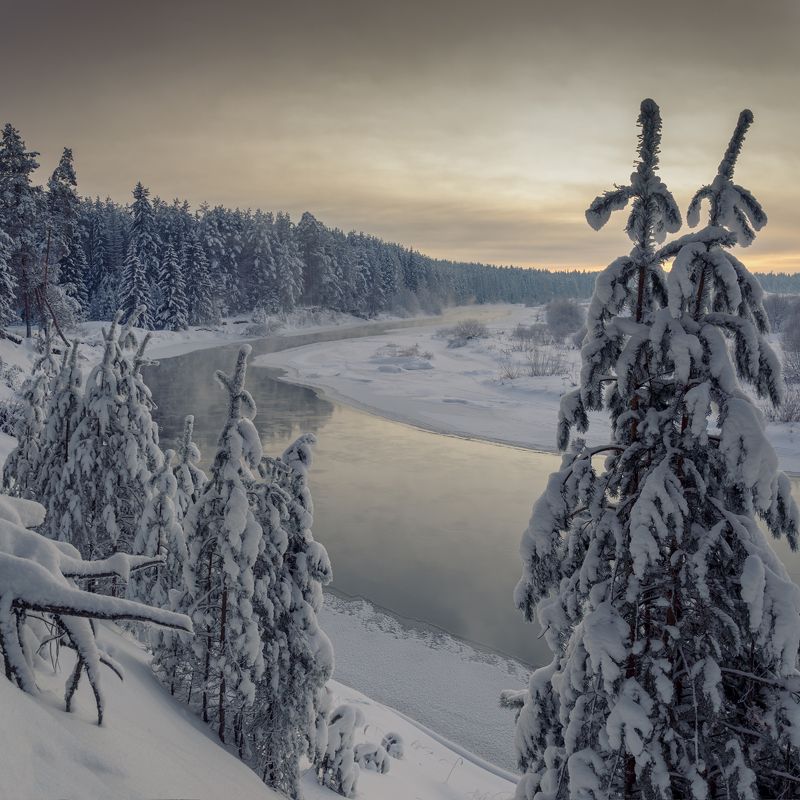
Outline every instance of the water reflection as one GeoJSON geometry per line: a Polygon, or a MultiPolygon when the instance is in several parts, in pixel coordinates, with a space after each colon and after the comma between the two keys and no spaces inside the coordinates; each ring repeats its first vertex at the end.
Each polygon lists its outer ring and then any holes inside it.
{"type": "MultiPolygon", "coordinates": [[[[316,432],[319,442],[311,482],[315,505],[315,536],[327,546],[334,565],[334,587],[348,595],[359,595],[403,617],[425,621],[459,636],[536,664],[550,659],[537,627],[525,624],[512,605],[512,590],[521,572],[517,548],[534,500],[543,491],[548,473],[559,465],[557,457],[517,448],[435,434],[373,416],[317,396],[315,391],[278,382],[269,370],[252,368],[247,383],[260,411],[255,421],[267,451],[277,455],[299,432],[316,432]]],[[[171,446],[180,434],[185,413],[195,413],[195,435],[207,464],[213,457],[217,437],[226,412],[223,393],[213,380],[214,369],[231,370],[237,348],[224,347],[173,358],[144,375],[159,407],[156,413],[165,446],[171,446]]],[[[259,342],[253,349],[257,353],[328,338],[343,338],[339,332],[259,342]]],[[[775,546],[796,580],[800,582],[800,557],[779,541],[775,546]]],[[[348,336],[375,334],[373,329],[347,331],[348,336]]]]}

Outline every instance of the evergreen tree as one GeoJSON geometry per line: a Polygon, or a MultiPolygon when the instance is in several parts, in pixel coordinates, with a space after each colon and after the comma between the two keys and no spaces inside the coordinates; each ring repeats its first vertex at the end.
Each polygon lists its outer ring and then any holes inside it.
{"type": "Polygon", "coordinates": [[[307,479],[314,436],[308,433],[297,439],[279,459],[264,458],[258,470],[265,481],[256,488],[256,516],[263,529],[262,546],[257,564],[257,575],[264,589],[258,596],[256,607],[261,625],[264,645],[264,674],[257,686],[257,714],[252,726],[253,747],[259,772],[267,784],[291,797],[299,797],[300,763],[305,754],[313,760],[317,748],[317,721],[322,691],[333,670],[333,649],[317,620],[322,603],[322,586],[330,582],[332,573],[326,550],[312,536],[313,510],[307,479]]]}
{"type": "Polygon", "coordinates": [[[69,457],[71,436],[78,421],[83,399],[83,375],[78,363],[79,347],[76,340],[64,353],[61,366],[46,409],[44,427],[41,434],[41,459],[36,481],[36,498],[46,509],[45,522],[40,530],[54,540],[59,538],[61,517],[64,506],[69,504],[70,498],[66,496],[62,484],[64,467],[69,457]]]}
{"type": "Polygon", "coordinates": [[[57,261],[63,258],[76,244],[78,233],[77,229],[79,202],[76,189],[77,181],[74,167],[72,149],[64,148],[62,155],[47,184],[47,226],[50,239],[49,245],[53,259],[57,261]]]}
{"type": "MultiPolygon", "coordinates": [[[[145,301],[148,307],[145,319],[150,321],[155,317],[159,304],[157,288],[159,281],[159,252],[160,242],[157,231],[153,207],[149,199],[149,190],[139,182],[133,189],[133,202],[131,206],[131,221],[129,249],[126,258],[126,274],[127,272],[127,262],[132,248],[144,273],[144,287],[145,301]]],[[[127,283],[126,276],[123,280],[123,285],[127,283]]]]}
{"type": "Polygon", "coordinates": [[[10,263],[13,243],[9,236],[0,229],[0,333],[4,326],[12,322],[16,315],[14,301],[16,282],[10,263]]]}
{"type": "Polygon", "coordinates": [[[251,260],[248,297],[249,303],[252,308],[260,308],[269,314],[273,314],[280,310],[280,298],[277,269],[271,242],[270,227],[265,216],[257,212],[252,228],[248,244],[248,253],[251,260]]]}
{"type": "Polygon", "coordinates": [[[61,260],[59,272],[59,280],[67,297],[71,299],[75,306],[79,317],[84,318],[89,306],[88,291],[86,285],[86,277],[89,269],[83,246],[76,240],[71,249],[61,260]]]}
{"type": "Polygon", "coordinates": [[[27,150],[19,133],[11,124],[5,124],[0,145],[0,228],[11,240],[9,261],[21,302],[26,325],[26,335],[29,339],[32,335],[31,324],[34,302],[34,292],[39,285],[37,241],[36,228],[39,211],[37,200],[37,193],[31,183],[31,175],[39,165],[36,160],[37,152],[27,150]]]}
{"type": "Polygon", "coordinates": [[[192,505],[196,502],[207,481],[207,476],[198,465],[201,458],[200,450],[192,439],[193,434],[194,418],[191,414],[186,416],[184,423],[183,434],[173,471],[176,481],[176,510],[181,521],[187,514],[192,505]]]}
{"type": "Polygon", "coordinates": [[[138,316],[141,325],[145,328],[152,328],[152,322],[147,301],[150,295],[145,269],[137,253],[135,243],[131,242],[125,260],[120,288],[119,305],[125,319],[130,319],[143,308],[144,310],[138,316]]]}
{"type": "Polygon", "coordinates": [[[587,430],[589,410],[607,410],[612,420],[612,442],[590,449],[577,439],[536,505],[522,544],[524,571],[515,599],[529,621],[536,613],[554,657],[551,664],[534,672],[517,723],[518,760],[525,774],[516,791],[519,798],[617,797],[626,798],[751,798],[791,796],[800,780],[798,682],[800,595],[755,520],[760,516],[774,535],[785,535],[795,547],[799,514],[765,436],[763,416],[739,386],[740,379],[774,402],[780,398],[778,362],[764,339],[765,321],[758,284],[727,250],[745,230],[740,213],[759,226],[762,217],[752,196],[731,183],[733,165],[751,116],[745,113],[713,187],[700,193],[712,202],[712,226],[657,249],[656,245],[679,227],[680,217],[672,197],[657,175],[661,122],[657,104],[647,99],[641,106],[638,162],[630,182],[595,199],[586,216],[595,229],[632,201],[627,231],[634,244],[630,256],[618,258],[599,275],[588,316],[580,389],[562,398],[558,445],[565,450],[572,429],[587,430]],[[668,277],[660,265],[673,256],[676,260],[668,277]],[[594,455],[608,453],[602,468],[594,465],[594,455]],[[725,335],[734,341],[733,363],[725,335]],[[714,404],[719,420],[708,421],[714,404]]]}
{"type": "Polygon", "coordinates": [[[168,244],[162,262],[159,278],[159,285],[161,300],[156,319],[156,328],[175,331],[188,329],[187,312],[187,302],[183,270],[172,244],[168,244]]]}
{"type": "Polygon", "coordinates": [[[278,287],[281,309],[288,312],[294,309],[303,293],[303,264],[291,223],[289,215],[279,212],[276,217],[275,226],[275,239],[273,250],[278,278],[278,287]]]}
{"type": "Polygon", "coordinates": [[[164,457],[158,446],[157,427],[151,417],[152,402],[139,374],[148,337],[131,353],[126,352],[132,338],[129,327],[119,330],[119,313],[108,331],[104,331],[105,347],[102,361],[93,369],[88,378],[82,404],[75,416],[69,447],[69,456],[63,471],[62,493],[65,506],[58,515],[57,537],[75,545],[85,557],[104,557],[114,551],[133,552],[139,522],[152,495],[152,473],[161,469],[164,457]]]}
{"type": "Polygon", "coordinates": [[[247,491],[253,482],[253,472],[261,457],[261,444],[252,420],[257,410],[251,396],[245,389],[246,361],[251,348],[245,345],[241,348],[233,375],[217,372],[216,377],[229,396],[228,418],[219,439],[217,452],[206,484],[184,521],[188,550],[188,585],[196,628],[193,671],[199,685],[201,713],[204,721],[215,720],[220,740],[240,743],[243,733],[243,714],[255,701],[255,685],[263,669],[261,637],[253,610],[254,568],[263,532],[253,515],[247,491]]]}
{"type": "Polygon", "coordinates": [[[10,494],[28,499],[37,500],[36,485],[42,459],[47,454],[42,448],[42,433],[46,420],[46,411],[52,390],[54,378],[58,371],[58,364],[52,352],[52,344],[49,329],[44,329],[42,343],[42,351],[35,361],[31,374],[25,382],[21,391],[22,409],[23,413],[15,428],[16,446],[7,457],[3,470],[3,488],[10,494]]]}
{"type": "Polygon", "coordinates": [[[192,230],[189,234],[184,245],[182,260],[182,269],[185,280],[187,305],[187,318],[189,323],[193,325],[201,325],[215,323],[219,317],[214,300],[214,289],[209,272],[208,260],[199,240],[197,232],[192,230]]]}

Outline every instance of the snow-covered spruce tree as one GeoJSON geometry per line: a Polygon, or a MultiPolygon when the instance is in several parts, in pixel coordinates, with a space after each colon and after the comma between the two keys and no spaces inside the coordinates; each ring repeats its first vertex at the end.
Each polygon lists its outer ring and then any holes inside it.
{"type": "Polygon", "coordinates": [[[5,326],[12,322],[16,316],[16,312],[14,300],[16,285],[16,281],[11,266],[11,256],[13,245],[12,240],[4,231],[0,230],[0,335],[5,326]]]}
{"type": "Polygon", "coordinates": [[[333,671],[333,650],[329,639],[320,628],[317,617],[323,602],[322,587],[332,580],[332,570],[326,550],[312,535],[313,507],[308,482],[314,436],[306,433],[286,449],[280,459],[264,458],[258,469],[265,482],[258,489],[259,502],[257,506],[264,533],[264,545],[259,563],[263,572],[275,573],[274,583],[267,585],[266,599],[257,605],[264,644],[264,676],[257,686],[259,716],[253,725],[258,771],[269,785],[293,797],[299,796],[299,771],[301,758],[306,755],[313,761],[319,748],[316,740],[319,705],[325,685],[333,671]]]}
{"type": "Polygon", "coordinates": [[[159,285],[161,301],[156,317],[155,323],[157,328],[171,331],[185,330],[188,326],[188,312],[183,270],[172,245],[168,244],[163,257],[159,274],[159,285]]]}
{"type": "Polygon", "coordinates": [[[181,262],[184,277],[187,302],[187,315],[188,323],[192,325],[200,325],[213,323],[217,321],[219,315],[213,294],[213,286],[209,272],[209,266],[206,254],[200,242],[196,229],[192,228],[184,244],[181,262]]]}
{"type": "Polygon", "coordinates": [[[84,561],[77,550],[66,543],[53,541],[25,528],[43,524],[44,508],[35,502],[0,495],[0,585],[3,589],[0,601],[0,655],[4,664],[6,677],[29,694],[39,694],[34,668],[37,649],[53,641],[76,652],[76,663],[66,685],[65,704],[68,712],[83,673],[87,674],[95,699],[99,724],[103,723],[104,701],[100,680],[100,665],[108,666],[122,680],[122,668],[97,646],[95,639],[95,620],[133,620],[191,632],[191,621],[185,616],[127,600],[102,596],[83,590],[77,582],[112,577],[125,581],[132,572],[159,565],[160,559],[120,554],[98,561],[84,561]]]}
{"type": "Polygon", "coordinates": [[[152,328],[152,318],[149,313],[148,302],[150,295],[150,289],[145,268],[137,253],[135,243],[131,242],[128,248],[124,263],[120,285],[119,306],[123,313],[125,319],[130,319],[141,307],[145,309],[140,318],[140,324],[145,328],[152,328]]]}
{"type": "Polygon", "coordinates": [[[263,533],[250,508],[248,489],[254,479],[253,472],[262,456],[261,443],[252,421],[256,409],[251,395],[245,390],[246,364],[251,348],[245,344],[240,350],[233,376],[217,371],[216,377],[229,397],[228,419],[221,433],[208,481],[183,522],[188,551],[187,579],[197,637],[194,643],[193,696],[196,684],[202,716],[205,722],[215,721],[220,740],[239,742],[241,738],[242,714],[255,700],[255,686],[263,669],[261,636],[253,609],[254,567],[263,533]]]}
{"type": "Polygon", "coordinates": [[[41,532],[55,539],[59,538],[59,526],[62,503],[68,501],[62,490],[63,470],[69,456],[69,443],[78,419],[83,399],[83,376],[78,362],[79,346],[76,340],[64,353],[61,368],[55,380],[52,393],[46,408],[44,427],[41,434],[41,457],[36,479],[35,496],[47,511],[41,532]]]}
{"type": "Polygon", "coordinates": [[[780,396],[779,364],[763,338],[765,322],[758,283],[727,250],[745,229],[743,214],[757,227],[766,220],[751,195],[730,181],[750,115],[744,114],[715,182],[699,194],[712,200],[711,226],[657,250],[656,245],[681,222],[672,198],[656,174],[661,122],[657,104],[647,99],[641,106],[638,163],[630,183],[595,199],[586,216],[595,229],[632,201],[627,231],[635,247],[600,273],[589,311],[580,389],[562,398],[558,445],[566,450],[571,429],[587,430],[587,410],[608,410],[612,423],[610,444],[590,449],[577,440],[536,505],[520,549],[525,569],[514,599],[530,621],[536,613],[554,657],[551,664],[535,671],[518,717],[516,740],[519,765],[525,773],[516,792],[524,800],[566,798],[771,798],[796,796],[800,781],[800,673],[798,669],[800,595],[755,520],[759,516],[773,533],[795,544],[798,513],[764,432],[763,418],[738,381],[776,402],[780,396]],[[660,264],[675,255],[675,263],[667,276],[660,264]],[[602,468],[595,469],[593,456],[607,454],[602,468]]]}
{"type": "Polygon", "coordinates": [[[131,337],[130,328],[119,329],[119,312],[108,331],[104,331],[105,345],[103,359],[92,371],[87,380],[83,401],[77,413],[69,446],[69,456],[63,471],[57,537],[75,545],[86,558],[103,557],[113,551],[132,552],[139,522],[153,490],[152,473],[162,466],[164,457],[158,446],[157,428],[150,414],[152,404],[139,372],[147,339],[131,354],[126,353],[124,346],[131,337]]]}
{"type": "Polygon", "coordinates": [[[193,440],[194,415],[187,415],[184,422],[183,434],[173,469],[173,473],[176,480],[176,510],[180,521],[187,515],[190,507],[195,503],[207,481],[207,476],[198,465],[201,459],[200,449],[193,440]]]}
{"type": "Polygon", "coordinates": [[[22,408],[22,415],[15,428],[16,446],[7,457],[3,470],[3,487],[9,494],[38,501],[36,486],[43,456],[48,455],[42,448],[42,434],[46,421],[46,412],[59,366],[53,353],[50,327],[40,332],[42,349],[34,363],[31,375],[24,383],[21,394],[22,408]]]}

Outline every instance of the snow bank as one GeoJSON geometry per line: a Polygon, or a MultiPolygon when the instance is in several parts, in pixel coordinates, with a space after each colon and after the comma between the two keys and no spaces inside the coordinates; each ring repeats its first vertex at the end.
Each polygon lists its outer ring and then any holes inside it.
{"type": "MultiPolygon", "coordinates": [[[[551,452],[556,448],[556,430],[561,396],[576,387],[580,366],[580,350],[569,346],[552,349],[550,355],[562,362],[559,375],[527,376],[521,355],[508,351],[513,343],[508,335],[519,322],[526,325],[540,321],[543,309],[509,306],[504,317],[489,326],[490,338],[469,341],[464,347],[450,348],[446,339],[429,327],[407,328],[370,337],[324,342],[258,356],[252,365],[285,370],[284,380],[321,389],[327,394],[366,411],[433,431],[476,438],[551,452]],[[509,377],[507,364],[515,362],[518,374],[509,377]]],[[[766,432],[778,455],[781,469],[800,475],[800,423],[770,424],[766,432]]],[[[608,441],[609,426],[606,414],[590,413],[589,445],[598,445],[608,441]]]]}

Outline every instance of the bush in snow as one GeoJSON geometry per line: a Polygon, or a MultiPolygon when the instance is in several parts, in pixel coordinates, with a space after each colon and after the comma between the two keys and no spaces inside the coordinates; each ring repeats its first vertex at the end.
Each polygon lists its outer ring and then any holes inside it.
{"type": "Polygon", "coordinates": [[[782,398],[779,362],[766,340],[767,323],[759,284],[729,249],[750,243],[767,219],[755,197],[733,182],[733,172],[752,114],[743,112],[714,181],[699,191],[689,207],[689,223],[697,224],[702,200],[710,201],[709,226],[657,248],[682,222],[674,200],[657,175],[661,122],[657,104],[648,99],[641,104],[639,158],[630,182],[596,198],[585,215],[594,229],[604,226],[612,212],[633,203],[626,230],[634,245],[630,255],[618,258],[599,275],[588,315],[580,388],[562,398],[558,445],[566,450],[572,430],[587,431],[589,410],[607,410],[612,420],[611,443],[590,449],[577,441],[537,502],[520,548],[525,568],[514,598],[529,621],[536,614],[553,655],[552,662],[534,672],[522,705],[507,698],[518,710],[516,744],[519,766],[525,773],[517,788],[517,798],[774,798],[795,796],[800,782],[800,595],[756,521],[760,517],[774,536],[785,536],[795,548],[800,514],[764,433],[764,417],[739,386],[742,381],[775,406],[782,398]],[[719,411],[714,431],[708,422],[713,406],[719,411]],[[592,459],[599,452],[608,454],[602,467],[592,459]],[[660,265],[674,257],[669,275],[660,265]]]}
{"type": "Polygon", "coordinates": [[[388,773],[391,765],[389,755],[383,746],[368,742],[357,744],[354,749],[354,757],[356,762],[360,768],[382,774],[388,773]]]}
{"type": "Polygon", "coordinates": [[[392,732],[388,732],[382,739],[381,745],[390,757],[400,760],[404,758],[404,742],[400,734],[392,732]]]}
{"type": "Polygon", "coordinates": [[[546,318],[549,329],[556,341],[563,341],[566,336],[579,330],[584,323],[585,317],[583,309],[573,300],[566,298],[557,298],[549,302],[546,308],[546,318]]]}
{"type": "Polygon", "coordinates": [[[66,543],[53,541],[25,528],[43,524],[44,507],[28,500],[0,496],[0,654],[3,658],[6,677],[30,694],[39,694],[34,670],[41,650],[47,643],[57,642],[76,651],[77,661],[66,686],[65,703],[68,712],[82,675],[86,673],[95,697],[99,725],[103,720],[104,701],[100,681],[100,665],[106,665],[122,679],[122,669],[106,654],[98,648],[95,639],[96,620],[133,620],[191,632],[191,623],[187,617],[132,601],[95,594],[80,588],[79,582],[112,576],[125,581],[132,572],[159,565],[162,559],[118,554],[96,561],[84,561],[77,549],[66,543]]]}
{"type": "Polygon", "coordinates": [[[453,327],[440,330],[439,334],[448,339],[448,347],[453,348],[463,347],[468,342],[475,339],[488,338],[489,334],[488,330],[485,324],[476,319],[467,319],[458,323],[453,327]]]}
{"type": "Polygon", "coordinates": [[[345,797],[355,797],[359,773],[359,767],[355,760],[355,750],[354,739],[356,730],[363,727],[365,723],[362,711],[355,706],[341,705],[335,709],[331,715],[328,730],[328,740],[325,752],[318,768],[318,779],[321,785],[345,797]]]}

